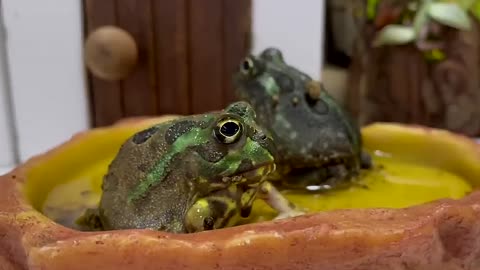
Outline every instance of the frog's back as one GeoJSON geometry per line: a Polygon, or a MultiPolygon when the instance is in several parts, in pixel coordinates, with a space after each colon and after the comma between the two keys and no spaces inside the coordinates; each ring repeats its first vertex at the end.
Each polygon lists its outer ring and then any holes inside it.
{"type": "Polygon", "coordinates": [[[337,121],[340,122],[349,138],[350,143],[353,145],[354,150],[357,155],[360,155],[361,150],[362,146],[362,140],[361,136],[360,127],[357,122],[353,119],[352,115],[342,106],[338,102],[334,97],[330,95],[326,89],[321,85],[322,91],[322,98],[328,103],[332,104],[331,107],[335,112],[337,116],[337,121]]]}
{"type": "Polygon", "coordinates": [[[183,134],[194,128],[205,127],[213,116],[210,115],[183,117],[175,120],[158,124],[135,134],[124,143],[115,158],[110,165],[108,173],[105,175],[102,187],[103,195],[99,207],[99,214],[105,229],[148,228],[176,232],[181,232],[185,230],[183,226],[183,216],[193,196],[185,179],[184,171],[176,169],[173,165],[179,159],[181,154],[172,151],[173,143],[183,134]]]}
{"type": "Polygon", "coordinates": [[[280,159],[278,163],[287,165],[291,167],[321,167],[328,164],[349,163],[354,164],[360,158],[362,144],[359,128],[348,114],[342,107],[323,87],[320,82],[314,80],[306,73],[284,61],[281,51],[274,48],[267,48],[258,57],[248,56],[243,63],[234,80],[238,97],[251,103],[258,113],[259,122],[270,130],[273,136],[278,150],[280,159]]]}

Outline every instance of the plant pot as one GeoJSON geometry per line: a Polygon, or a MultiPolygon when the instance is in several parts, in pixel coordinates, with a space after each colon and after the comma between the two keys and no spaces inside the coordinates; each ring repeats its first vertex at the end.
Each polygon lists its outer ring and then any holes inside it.
{"type": "MultiPolygon", "coordinates": [[[[326,211],[289,219],[256,223],[193,234],[172,234],[147,230],[127,230],[96,232],[81,232],[58,224],[41,213],[40,209],[49,191],[74,175],[81,178],[83,170],[94,170],[101,174],[112,157],[110,153],[114,153],[122,142],[135,131],[167,118],[137,119],[125,121],[113,126],[91,130],[74,136],[71,140],[48,152],[32,159],[0,179],[0,269],[213,269],[399,269],[480,269],[480,192],[474,192],[461,199],[443,199],[415,206],[398,209],[375,208],[326,211]]],[[[443,169],[462,177],[475,186],[480,185],[480,147],[468,138],[445,131],[397,124],[384,124],[378,123],[366,127],[362,130],[366,148],[392,153],[400,158],[443,169]]]]}
{"type": "Polygon", "coordinates": [[[362,125],[377,122],[390,122],[413,123],[447,130],[471,136],[480,136],[480,77],[471,74],[478,74],[480,70],[480,25],[475,17],[471,19],[471,30],[463,31],[445,26],[432,21],[425,26],[423,31],[427,32],[431,39],[412,42],[401,45],[383,45],[376,48],[373,44],[375,38],[385,26],[396,24],[408,1],[394,1],[386,0],[380,2],[375,19],[371,21],[364,21],[355,45],[350,68],[347,95],[347,107],[362,125]]]}

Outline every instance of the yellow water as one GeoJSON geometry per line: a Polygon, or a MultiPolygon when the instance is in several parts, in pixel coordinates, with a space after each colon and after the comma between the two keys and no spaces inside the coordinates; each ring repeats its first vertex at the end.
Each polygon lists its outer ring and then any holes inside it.
{"type": "MultiPolygon", "coordinates": [[[[307,212],[314,212],[338,209],[367,208],[383,207],[390,208],[401,208],[415,205],[443,198],[450,198],[457,199],[463,197],[472,190],[471,185],[461,177],[436,168],[416,165],[392,158],[387,158],[375,156],[373,160],[378,167],[370,171],[365,171],[357,183],[346,189],[316,194],[312,193],[288,191],[284,193],[288,199],[307,212]]],[[[252,218],[249,222],[256,222],[271,219],[275,216],[275,212],[265,203],[257,200],[255,203],[252,218]]]]}
{"type": "MultiPolygon", "coordinates": [[[[373,160],[376,166],[374,170],[365,172],[357,183],[350,188],[326,193],[311,193],[287,191],[283,192],[289,200],[305,210],[311,212],[335,209],[382,207],[401,208],[423,203],[442,198],[460,198],[469,192],[472,188],[465,179],[441,169],[406,162],[387,156],[374,155],[373,160]]],[[[67,226],[74,227],[73,220],[81,214],[86,208],[95,207],[101,195],[101,183],[110,159],[105,159],[78,173],[72,174],[72,178],[53,188],[48,194],[43,204],[42,211],[52,219],[67,226]]],[[[256,222],[273,218],[276,213],[263,202],[258,200],[254,205],[251,219],[247,222],[256,222]]]]}

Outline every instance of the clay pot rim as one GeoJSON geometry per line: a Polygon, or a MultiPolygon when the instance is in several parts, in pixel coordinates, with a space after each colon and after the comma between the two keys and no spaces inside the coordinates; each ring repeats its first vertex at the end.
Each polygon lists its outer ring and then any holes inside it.
{"type": "MultiPolygon", "coordinates": [[[[64,150],[65,146],[77,143],[90,134],[92,130],[77,133],[68,141],[43,154],[33,157],[9,173],[0,177],[0,189],[11,195],[0,198],[0,222],[6,221],[9,237],[23,243],[22,256],[35,256],[39,260],[44,260],[62,248],[80,245],[121,245],[127,245],[131,248],[148,247],[152,253],[163,252],[181,247],[196,250],[200,253],[222,250],[226,251],[254,243],[276,242],[277,248],[287,244],[292,245],[292,238],[300,244],[307,239],[313,244],[322,245],[320,240],[334,241],[333,249],[346,244],[336,243],[344,238],[350,241],[369,235],[368,241],[381,246],[397,243],[414,232],[423,231],[426,227],[441,226],[440,221],[465,210],[476,217],[470,222],[480,222],[478,217],[480,210],[480,191],[475,191],[461,199],[443,199],[402,209],[371,208],[365,209],[342,209],[316,213],[285,220],[262,222],[218,230],[192,234],[174,234],[149,230],[127,230],[96,232],[80,232],[55,223],[29,205],[21,190],[21,184],[25,182],[26,171],[50,157],[64,150]],[[372,220],[385,226],[372,227],[372,220]],[[44,228],[43,234],[39,234],[34,228],[44,228]]],[[[389,123],[376,123],[372,125],[396,126],[414,132],[444,133],[452,139],[471,145],[472,152],[476,152],[480,161],[480,146],[468,137],[444,131],[416,125],[389,123]]],[[[102,132],[112,128],[136,124],[145,121],[155,121],[161,118],[137,118],[119,122],[112,127],[97,128],[92,132],[102,132]]],[[[328,247],[312,246],[312,249],[329,249],[328,247]]],[[[10,249],[19,249],[11,245],[10,249]]],[[[0,223],[0,233],[3,231],[0,223]]]]}
{"type": "MultiPolygon", "coordinates": [[[[433,205],[439,202],[445,201],[449,201],[453,202],[462,200],[473,195],[480,192],[474,190],[472,193],[461,199],[441,199],[426,203],[405,208],[379,208],[381,207],[358,209],[341,209],[331,210],[320,213],[313,213],[291,219],[275,221],[266,221],[253,224],[248,224],[220,230],[189,234],[175,234],[144,229],[134,229],[98,232],[83,232],[72,229],[51,221],[56,226],[68,231],[77,233],[86,237],[107,234],[120,234],[118,235],[144,233],[157,237],[170,237],[195,240],[199,235],[208,237],[209,235],[224,231],[228,234],[236,233],[238,231],[249,231],[258,226],[267,227],[281,226],[290,229],[285,231],[291,231],[291,226],[287,226],[292,220],[296,220],[299,226],[303,224],[297,220],[309,219],[320,214],[328,214],[334,212],[348,212],[352,211],[361,212],[378,211],[401,212],[408,208],[421,207],[427,205],[433,205]]],[[[8,173],[4,175],[0,175],[0,179],[5,178],[14,178],[10,181],[25,183],[25,172],[31,168],[42,162],[46,159],[63,151],[65,147],[76,143],[89,136],[94,132],[102,132],[107,131],[113,128],[134,126],[161,121],[167,121],[174,118],[179,117],[179,115],[164,115],[159,117],[132,117],[123,119],[109,126],[95,128],[76,133],[68,140],[40,154],[34,156],[18,166],[8,173]]],[[[432,128],[416,124],[412,124],[385,122],[376,122],[364,127],[367,128],[378,126],[401,128],[409,132],[438,134],[442,133],[452,138],[461,140],[463,144],[468,144],[472,146],[472,152],[477,152],[479,161],[480,161],[480,145],[467,136],[440,129],[432,128]]],[[[28,199],[24,197],[18,185],[16,190],[23,202],[28,202],[28,199]]],[[[43,219],[50,219],[31,207],[32,210],[43,219]]],[[[311,227],[305,227],[298,226],[303,230],[311,227]]],[[[0,204],[0,215],[2,209],[0,204]]]]}

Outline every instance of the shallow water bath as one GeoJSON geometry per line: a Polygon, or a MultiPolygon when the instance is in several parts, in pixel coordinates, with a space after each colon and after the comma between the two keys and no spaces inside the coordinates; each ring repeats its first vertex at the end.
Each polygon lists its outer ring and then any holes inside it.
{"type": "MultiPolygon", "coordinates": [[[[419,165],[393,158],[385,158],[378,156],[373,156],[374,161],[378,167],[363,174],[350,188],[341,190],[321,193],[310,192],[282,191],[291,201],[309,212],[315,212],[338,209],[371,208],[401,208],[416,205],[443,198],[460,199],[472,190],[471,185],[462,177],[437,168],[419,165]]],[[[255,205],[253,211],[253,218],[248,222],[256,222],[272,219],[276,214],[264,202],[259,200],[255,205]]]]}
{"type": "MultiPolygon", "coordinates": [[[[308,212],[316,212],[337,209],[384,207],[391,208],[403,208],[443,198],[459,199],[471,191],[472,187],[463,176],[426,164],[412,160],[405,160],[390,153],[372,149],[371,153],[376,167],[372,170],[364,172],[349,189],[319,193],[313,192],[282,191],[288,199],[308,212]]],[[[88,208],[94,208],[100,199],[102,178],[106,173],[109,163],[114,157],[124,138],[130,134],[126,131],[112,134],[93,143],[102,143],[102,152],[95,156],[90,156],[82,163],[78,164],[73,171],[71,166],[69,171],[63,171],[62,181],[47,192],[43,200],[38,200],[38,207],[46,216],[63,225],[73,228],[77,228],[74,221],[88,208]]],[[[241,222],[246,223],[263,221],[272,219],[277,214],[262,201],[257,200],[250,218],[241,222]]],[[[132,133],[139,128],[129,131],[132,133]]],[[[83,149],[88,151],[93,149],[83,149]]]]}
{"type": "MultiPolygon", "coordinates": [[[[53,150],[30,160],[7,175],[0,177],[0,265],[9,269],[82,270],[87,262],[89,268],[110,269],[207,269],[337,269],[341,270],[366,268],[374,270],[393,269],[455,269],[478,270],[480,260],[480,191],[475,191],[460,199],[443,199],[424,204],[399,209],[402,205],[439,197],[459,197],[470,187],[455,182],[466,180],[475,190],[480,184],[480,147],[469,139],[445,131],[398,124],[376,124],[365,127],[362,131],[366,148],[373,153],[384,154],[374,157],[385,168],[374,172],[365,182],[372,181],[369,190],[361,189],[362,185],[330,195],[319,195],[315,205],[321,209],[364,207],[395,197],[405,198],[383,209],[371,208],[324,211],[306,216],[270,222],[263,222],[193,234],[176,234],[147,230],[124,230],[93,232],[83,232],[59,225],[40,213],[50,200],[56,196],[62,199],[65,204],[81,201],[85,204],[95,204],[98,199],[101,178],[118,147],[129,135],[158,121],[166,121],[165,117],[143,121],[128,121],[120,125],[93,130],[77,136],[53,150]],[[61,187],[78,191],[73,195],[66,197],[61,187]],[[380,181],[374,175],[385,173],[389,176],[380,181]],[[332,202],[343,196],[342,204],[332,202]],[[428,188],[428,198],[423,198],[424,190],[428,188]],[[378,198],[370,201],[376,189],[378,198]],[[405,175],[404,163],[410,168],[405,175]],[[391,188],[394,183],[396,188],[394,193],[391,188]],[[270,260],[264,260],[267,253],[270,260]]],[[[262,204],[256,204],[257,217],[268,218],[269,213],[262,210],[262,204]]],[[[300,204],[305,196],[291,193],[288,197],[300,204]]],[[[65,217],[59,222],[66,222],[69,216],[62,212],[56,214],[65,217]]],[[[73,204],[70,213],[73,217],[78,206],[73,204]]]]}

